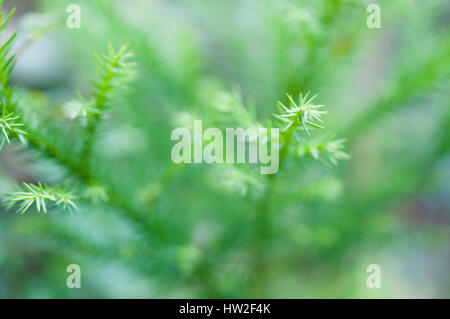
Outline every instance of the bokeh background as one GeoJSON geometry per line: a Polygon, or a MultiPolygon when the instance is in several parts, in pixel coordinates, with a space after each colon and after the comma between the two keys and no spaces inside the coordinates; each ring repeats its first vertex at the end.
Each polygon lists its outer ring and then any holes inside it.
{"type": "MultiPolygon", "coordinates": [[[[218,298],[263,297],[282,298],[450,298],[450,135],[450,70],[449,29],[450,3],[445,0],[358,1],[354,0],[236,0],[218,1],[196,0],[56,1],[6,0],[5,9],[17,7],[17,13],[5,33],[20,31],[15,48],[18,59],[13,77],[17,87],[16,99],[23,110],[24,117],[62,152],[76,159],[78,129],[67,120],[68,105],[78,90],[87,96],[96,73],[93,54],[106,52],[108,41],[117,47],[128,41],[138,64],[136,77],[122,95],[116,98],[95,142],[95,169],[105,188],[114,189],[127,208],[137,212],[153,226],[145,230],[130,219],[128,210],[106,203],[78,202],[79,210],[71,212],[54,209],[45,214],[31,210],[20,216],[2,206],[0,213],[0,298],[218,298]],[[326,129],[345,139],[351,159],[336,166],[304,158],[292,158],[278,174],[269,201],[264,201],[265,180],[228,165],[173,165],[170,158],[172,128],[200,119],[218,126],[242,123],[242,118],[226,109],[237,103],[253,106],[260,124],[270,120],[278,100],[285,101],[285,93],[319,92],[318,102],[327,105],[326,129]],[[82,273],[82,289],[66,288],[66,266],[79,263],[82,273]],[[81,29],[66,28],[67,6],[71,2],[81,5],[81,29]],[[366,284],[368,264],[379,264],[382,275],[381,289],[369,289],[366,284]],[[381,7],[381,29],[368,29],[366,7],[373,2],[381,7]],[[262,217],[261,205],[268,207],[262,217]]],[[[0,193],[5,194],[22,181],[80,186],[67,169],[36,151],[14,142],[0,152],[0,193]]]]}

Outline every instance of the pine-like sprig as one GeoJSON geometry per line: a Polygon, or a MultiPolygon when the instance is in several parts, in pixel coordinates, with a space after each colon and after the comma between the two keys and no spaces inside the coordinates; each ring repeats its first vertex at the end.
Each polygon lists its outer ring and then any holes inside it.
{"type": "Polygon", "coordinates": [[[129,47],[129,44],[124,44],[117,52],[113,47],[109,42],[108,47],[108,53],[102,55],[94,54],[97,61],[97,68],[100,75],[100,80],[94,82],[94,89],[93,93],[95,102],[94,104],[98,111],[103,111],[111,99],[111,93],[115,90],[123,86],[125,79],[129,78],[135,74],[134,69],[137,63],[128,60],[135,55],[128,51],[129,47]]]}
{"type": "Polygon", "coordinates": [[[67,107],[73,111],[73,118],[85,120],[90,131],[102,117],[103,111],[107,109],[108,105],[112,99],[114,93],[123,87],[127,79],[131,78],[135,73],[134,68],[137,64],[128,60],[135,55],[128,50],[130,44],[124,44],[117,52],[109,42],[107,54],[99,55],[95,53],[96,66],[99,76],[98,80],[93,81],[92,98],[86,100],[78,91],[76,100],[67,103],[67,107]]]}
{"type": "Polygon", "coordinates": [[[345,160],[350,158],[350,155],[344,151],[345,147],[346,139],[337,139],[327,136],[319,138],[307,141],[308,140],[302,140],[298,145],[295,150],[296,154],[301,157],[306,156],[310,156],[316,160],[326,157],[333,164],[337,165],[339,160],[345,160]]]}
{"type": "MultiPolygon", "coordinates": [[[[6,40],[0,47],[0,93],[3,99],[10,102],[13,92],[13,88],[10,84],[10,75],[14,67],[15,63],[15,56],[10,53],[13,41],[14,41],[18,33],[16,32],[6,40]]],[[[15,7],[3,18],[2,12],[0,10],[0,32],[2,32],[15,13],[15,7]]],[[[4,0],[0,0],[0,6],[2,6],[4,0]]]]}
{"type": "Polygon", "coordinates": [[[287,125],[282,129],[282,133],[292,128],[295,130],[304,130],[309,136],[310,134],[308,127],[320,129],[324,127],[320,124],[323,123],[322,116],[327,112],[320,109],[325,105],[317,105],[313,103],[318,94],[315,95],[308,99],[309,93],[304,96],[304,98],[300,92],[298,104],[295,102],[291,96],[287,94],[290,103],[289,107],[280,102],[278,102],[282,114],[274,114],[274,117],[287,125]]]}
{"type": "Polygon", "coordinates": [[[72,193],[60,188],[50,187],[39,182],[37,186],[29,183],[24,183],[22,188],[19,191],[8,194],[6,200],[9,208],[11,208],[17,204],[19,204],[18,213],[23,214],[35,203],[38,212],[42,210],[47,214],[47,202],[51,202],[56,206],[60,206],[64,208],[78,208],[74,202],[75,197],[72,193]]]}
{"type": "Polygon", "coordinates": [[[25,140],[24,135],[28,134],[23,130],[24,124],[20,122],[21,117],[13,112],[7,112],[6,102],[2,101],[1,104],[1,109],[2,111],[0,119],[0,128],[1,132],[0,143],[0,151],[6,142],[9,144],[10,142],[10,138],[15,136],[19,138],[25,144],[25,140]]]}
{"type": "Polygon", "coordinates": [[[87,163],[88,169],[90,171],[90,166],[89,162],[91,155],[98,124],[112,98],[113,93],[122,88],[126,80],[135,74],[134,68],[137,64],[128,60],[135,55],[128,50],[130,44],[124,44],[117,52],[109,42],[108,47],[108,53],[100,56],[96,54],[97,68],[100,78],[99,80],[93,82],[94,86],[92,94],[93,96],[91,100],[84,100],[79,93],[80,115],[84,115],[87,123],[87,133],[85,139],[84,147],[81,158],[83,162],[87,163]]]}
{"type": "MultiPolygon", "coordinates": [[[[94,85],[91,100],[84,100],[79,93],[80,108],[79,117],[84,117],[88,126],[84,150],[78,163],[72,159],[68,159],[66,155],[61,153],[53,144],[49,142],[38,132],[34,132],[26,123],[22,123],[13,99],[14,88],[11,84],[10,77],[15,61],[15,55],[10,53],[13,41],[16,37],[16,32],[0,46],[0,99],[2,103],[0,122],[0,145],[9,142],[11,137],[17,137],[25,143],[25,134],[30,145],[56,161],[68,169],[76,177],[88,187],[97,182],[90,173],[89,167],[91,151],[97,125],[103,112],[112,98],[112,94],[124,84],[122,80],[133,74],[134,63],[127,60],[133,55],[128,52],[128,45],[123,46],[116,52],[110,44],[106,55],[96,56],[100,78],[94,85]],[[87,167],[82,167],[85,162],[87,167]]],[[[75,197],[71,192],[59,187],[52,187],[38,183],[38,185],[24,184],[24,188],[8,195],[6,201],[9,207],[20,204],[18,212],[25,213],[35,202],[38,212],[42,209],[47,212],[46,202],[50,202],[54,205],[66,208],[77,208],[73,201],[75,197]]],[[[16,12],[12,9],[3,20],[0,11],[0,33],[16,12]]],[[[115,196],[109,196],[115,199],[115,205],[128,210],[128,206],[115,196]]],[[[130,215],[138,217],[133,211],[130,215]]],[[[108,199],[106,195],[100,197],[108,199]]],[[[0,0],[0,6],[4,3],[0,0]]]]}
{"type": "MultiPolygon", "coordinates": [[[[25,142],[24,137],[26,133],[23,127],[24,126],[19,115],[15,112],[14,107],[11,106],[11,102],[14,89],[11,85],[10,76],[15,64],[15,56],[10,52],[13,43],[17,35],[15,31],[0,47],[0,89],[1,109],[0,128],[1,132],[0,143],[0,149],[2,149],[5,143],[10,143],[10,139],[13,137],[18,137],[23,142],[25,142]]],[[[0,32],[2,32],[15,13],[15,8],[13,8],[3,19],[3,14],[0,10],[0,32]]],[[[0,6],[2,6],[4,0],[0,0],[0,6]]]]}

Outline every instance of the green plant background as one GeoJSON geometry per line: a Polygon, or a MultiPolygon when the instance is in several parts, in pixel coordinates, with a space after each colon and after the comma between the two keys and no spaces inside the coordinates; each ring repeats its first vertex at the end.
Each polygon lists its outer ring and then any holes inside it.
{"type": "MultiPolygon", "coordinates": [[[[25,118],[55,150],[71,161],[78,161],[82,131],[64,117],[66,103],[74,98],[77,90],[87,95],[96,76],[93,53],[106,52],[109,41],[117,48],[128,41],[137,63],[136,76],[113,101],[105,119],[101,121],[94,144],[92,164],[96,177],[117,197],[105,203],[77,201],[79,209],[71,212],[54,208],[46,214],[32,209],[21,216],[3,207],[0,213],[0,298],[187,298],[229,298],[252,297],[291,298],[425,298],[450,296],[450,232],[449,84],[450,74],[449,1],[266,0],[88,1],[49,1],[7,0],[4,7],[19,9],[5,33],[19,30],[16,46],[17,64],[12,77],[17,86],[15,98],[25,118]],[[245,124],[247,119],[234,111],[224,115],[222,110],[235,104],[254,105],[257,120],[264,125],[273,115],[278,100],[285,101],[285,95],[310,91],[319,93],[318,102],[327,106],[326,130],[347,138],[346,150],[352,157],[336,166],[306,157],[291,157],[279,171],[267,194],[260,190],[269,187],[258,173],[248,180],[247,168],[227,165],[174,165],[170,159],[172,129],[198,118],[215,127],[234,127],[245,124]],[[66,266],[79,263],[82,273],[82,289],[66,288],[66,266]],[[81,29],[70,29],[65,26],[67,4],[81,5],[81,29]],[[368,264],[379,264],[382,272],[382,288],[370,290],[366,284],[368,264]],[[368,29],[366,6],[373,2],[381,5],[381,29],[368,29]]],[[[46,155],[15,142],[0,151],[0,193],[7,194],[19,182],[63,184],[79,193],[86,191],[71,171],[46,155]]]]}

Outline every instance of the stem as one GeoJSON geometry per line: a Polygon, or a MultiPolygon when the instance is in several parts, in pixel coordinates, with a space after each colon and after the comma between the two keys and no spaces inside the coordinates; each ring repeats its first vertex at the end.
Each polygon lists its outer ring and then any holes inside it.
{"type": "MultiPolygon", "coordinates": [[[[87,166],[87,170],[91,172],[92,166],[92,153],[93,147],[97,133],[97,128],[100,121],[100,115],[96,114],[88,118],[87,128],[85,140],[85,144],[82,152],[81,157],[80,165],[84,165],[87,166]]],[[[96,108],[102,112],[107,102],[107,94],[112,88],[111,82],[114,77],[114,73],[108,70],[107,76],[103,78],[103,81],[100,88],[101,88],[97,93],[94,98],[96,108]]]]}
{"type": "MultiPolygon", "coordinates": [[[[42,138],[37,136],[37,134],[28,134],[27,137],[30,144],[35,148],[56,161],[62,166],[67,168],[72,174],[80,179],[85,184],[96,183],[103,184],[95,178],[87,168],[80,165],[77,165],[64,156],[48,143],[45,142],[42,138]]],[[[163,240],[163,234],[155,228],[153,224],[139,211],[122,198],[120,193],[118,193],[108,188],[108,195],[109,201],[112,206],[117,207],[120,211],[125,212],[124,216],[128,218],[134,222],[136,226],[141,227],[147,235],[159,241],[163,240]]]]}
{"type": "MultiPolygon", "coordinates": [[[[256,228],[250,240],[253,247],[255,247],[254,256],[254,267],[252,271],[252,277],[250,285],[252,292],[255,297],[264,297],[264,290],[266,286],[266,281],[268,273],[270,269],[265,247],[264,248],[264,243],[269,242],[273,234],[272,233],[270,218],[272,196],[272,192],[276,179],[276,175],[267,175],[268,184],[264,193],[260,200],[258,200],[255,206],[256,228]]],[[[283,164],[288,155],[289,146],[292,140],[293,132],[294,127],[298,124],[298,119],[296,119],[293,124],[282,135],[282,145],[280,151],[280,170],[283,166],[283,164]]]]}

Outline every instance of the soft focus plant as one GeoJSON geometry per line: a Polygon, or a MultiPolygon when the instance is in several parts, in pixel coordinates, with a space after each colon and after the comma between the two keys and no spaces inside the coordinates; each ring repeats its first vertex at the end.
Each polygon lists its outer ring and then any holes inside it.
{"type": "Polygon", "coordinates": [[[400,297],[441,295],[446,292],[444,273],[429,265],[445,265],[447,194],[449,135],[448,89],[449,71],[447,1],[379,1],[382,12],[382,29],[367,29],[366,2],[350,0],[145,1],[80,0],[82,28],[68,29],[65,24],[68,0],[6,1],[19,9],[3,14],[0,50],[0,143],[0,196],[6,200],[0,219],[0,296],[41,298],[98,297],[232,297],[400,297]],[[280,170],[274,175],[261,175],[253,164],[177,165],[170,160],[170,132],[176,127],[192,128],[194,120],[202,120],[205,128],[280,128],[280,170]],[[371,290],[365,288],[365,265],[380,262],[384,272],[396,276],[395,268],[412,267],[412,272],[398,274],[398,282],[383,281],[383,289],[371,290]],[[83,289],[61,289],[61,272],[74,261],[83,268],[83,289]],[[403,289],[405,283],[419,287],[420,273],[431,289],[403,289]],[[423,255],[430,264],[410,262],[423,255]],[[41,80],[52,75],[53,83],[41,80]],[[17,209],[23,216],[10,213],[17,209]]]}

